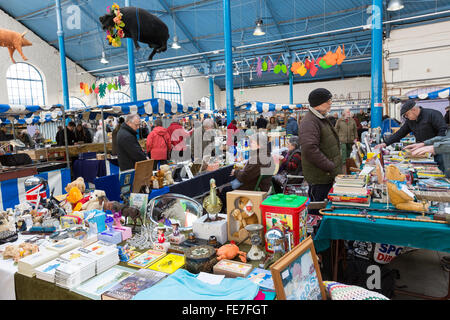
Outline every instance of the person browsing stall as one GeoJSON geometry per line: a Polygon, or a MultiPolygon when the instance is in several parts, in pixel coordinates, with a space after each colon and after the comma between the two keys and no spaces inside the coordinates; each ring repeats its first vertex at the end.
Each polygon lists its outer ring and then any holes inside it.
{"type": "Polygon", "coordinates": [[[342,162],[339,137],[335,129],[326,116],[331,108],[332,100],[332,96],[331,92],[323,88],[319,88],[312,91],[309,95],[308,99],[310,104],[309,109],[300,124],[299,131],[299,137],[302,154],[302,170],[305,178],[309,185],[309,196],[312,201],[322,201],[327,198],[329,190],[331,189],[336,175],[340,174],[342,169],[342,162]]]}
{"type": "Polygon", "coordinates": [[[384,142],[376,146],[383,148],[399,141],[410,133],[412,132],[415,137],[417,143],[419,143],[437,136],[445,136],[447,128],[443,115],[439,111],[431,109],[423,108],[421,106],[417,106],[413,100],[407,100],[401,107],[401,115],[406,121],[397,132],[384,139],[384,142]]]}
{"type": "Polygon", "coordinates": [[[346,159],[349,158],[352,151],[353,143],[357,142],[358,136],[356,121],[352,118],[350,109],[344,109],[342,117],[337,120],[335,127],[337,133],[341,144],[341,155],[344,165],[346,159]]]}
{"type": "Polygon", "coordinates": [[[135,168],[135,163],[141,161],[146,160],[147,158],[139,143],[137,139],[137,131],[139,128],[140,123],[140,119],[139,115],[135,114],[131,114],[126,117],[125,122],[121,126],[117,134],[117,149],[119,166],[121,171],[127,170],[135,168]]]}
{"type": "Polygon", "coordinates": [[[169,158],[169,153],[171,150],[171,138],[166,128],[164,128],[161,119],[155,119],[155,127],[147,137],[146,148],[147,148],[147,152],[151,159],[156,160],[160,162],[160,164],[164,164],[169,158]]]}

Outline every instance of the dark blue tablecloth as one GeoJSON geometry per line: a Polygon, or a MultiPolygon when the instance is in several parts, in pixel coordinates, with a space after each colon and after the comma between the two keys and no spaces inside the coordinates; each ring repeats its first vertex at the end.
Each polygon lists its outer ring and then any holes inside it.
{"type": "MultiPolygon", "coordinates": [[[[87,159],[83,160],[78,159],[73,162],[73,170],[74,178],[82,177],[87,182],[93,183],[97,177],[102,177],[107,175],[106,167],[104,160],[91,159],[87,159]]],[[[113,161],[110,166],[111,170],[110,174],[118,172],[118,166],[116,170],[113,161]]]]}
{"type": "Polygon", "coordinates": [[[198,196],[207,192],[210,190],[210,179],[213,178],[215,179],[217,187],[221,186],[232,181],[234,179],[230,175],[234,165],[229,165],[214,171],[201,173],[193,178],[170,186],[170,192],[184,195],[192,198],[198,196]]]}

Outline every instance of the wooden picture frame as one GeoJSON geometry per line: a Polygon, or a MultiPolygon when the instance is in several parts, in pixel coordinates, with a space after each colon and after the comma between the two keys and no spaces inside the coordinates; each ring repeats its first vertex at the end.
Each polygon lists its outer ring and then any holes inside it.
{"type": "Polygon", "coordinates": [[[277,261],[270,267],[278,300],[327,300],[326,292],[324,287],[316,254],[311,236],[309,237],[296,246],[289,252],[277,261]]]}
{"type": "Polygon", "coordinates": [[[150,159],[151,160],[146,160],[140,161],[135,163],[135,175],[133,184],[132,193],[139,193],[142,186],[146,185],[150,180],[150,179],[153,175],[153,172],[154,160],[150,159]]]}

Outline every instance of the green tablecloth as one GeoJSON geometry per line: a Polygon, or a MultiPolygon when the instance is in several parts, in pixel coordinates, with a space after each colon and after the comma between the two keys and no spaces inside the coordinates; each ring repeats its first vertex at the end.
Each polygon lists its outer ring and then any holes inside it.
{"type": "MultiPolygon", "coordinates": [[[[315,249],[319,252],[327,249],[330,245],[330,240],[355,240],[389,244],[440,251],[450,252],[450,225],[425,222],[405,221],[381,219],[377,219],[373,222],[365,218],[351,217],[324,216],[314,240],[315,249]]],[[[357,214],[361,208],[343,209],[334,212],[339,213],[344,213],[357,214]]],[[[386,204],[372,203],[370,208],[385,208],[386,204]]],[[[368,212],[373,215],[385,215],[388,213],[380,212],[368,212]]],[[[408,214],[408,218],[415,218],[415,214],[408,214]]]]}

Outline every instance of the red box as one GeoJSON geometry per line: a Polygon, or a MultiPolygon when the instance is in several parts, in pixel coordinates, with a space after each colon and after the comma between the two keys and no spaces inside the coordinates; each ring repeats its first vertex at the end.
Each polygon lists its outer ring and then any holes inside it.
{"type": "MultiPolygon", "coordinates": [[[[300,243],[307,236],[306,225],[307,206],[309,202],[309,198],[295,195],[276,194],[267,198],[260,206],[262,214],[262,220],[265,232],[275,226],[283,227],[288,233],[291,244],[291,248],[300,243]]],[[[273,252],[271,246],[266,241],[266,252],[273,252]]]]}

